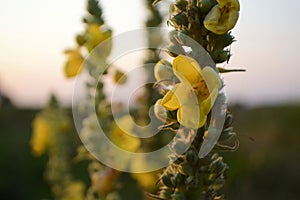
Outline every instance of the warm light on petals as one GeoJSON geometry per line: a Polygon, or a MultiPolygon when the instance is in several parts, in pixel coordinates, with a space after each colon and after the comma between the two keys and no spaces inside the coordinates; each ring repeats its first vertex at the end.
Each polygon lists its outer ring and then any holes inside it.
{"type": "Polygon", "coordinates": [[[206,122],[207,116],[211,109],[217,97],[219,90],[221,86],[221,81],[218,75],[212,68],[208,67],[204,67],[202,70],[197,62],[197,61],[190,57],[179,55],[174,59],[173,66],[174,73],[178,78],[181,82],[175,85],[164,97],[161,102],[161,105],[165,107],[169,111],[178,110],[177,115],[177,119],[179,123],[186,127],[195,129],[203,126],[206,122]]]}

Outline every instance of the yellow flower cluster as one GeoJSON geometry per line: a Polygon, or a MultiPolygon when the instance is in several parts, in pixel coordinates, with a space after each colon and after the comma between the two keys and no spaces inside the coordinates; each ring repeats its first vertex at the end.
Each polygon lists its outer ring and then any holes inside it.
{"type": "Polygon", "coordinates": [[[51,141],[51,137],[53,133],[53,129],[49,125],[45,119],[39,116],[38,116],[34,119],[33,124],[33,134],[30,142],[33,154],[37,156],[39,156],[43,154],[46,150],[51,141]]]}
{"type": "Polygon", "coordinates": [[[32,152],[35,156],[39,156],[43,154],[53,143],[53,141],[55,138],[55,134],[63,133],[69,130],[70,126],[70,122],[68,117],[60,110],[54,110],[46,109],[37,115],[34,119],[32,124],[33,130],[32,136],[30,142],[32,152]]]}
{"type": "MultiPolygon", "coordinates": [[[[101,43],[112,36],[110,35],[112,34],[110,30],[104,30],[97,24],[93,24],[93,23],[88,25],[86,32],[79,38],[82,40],[80,46],[74,49],[69,49],[64,52],[67,56],[67,60],[64,69],[66,77],[70,78],[75,76],[79,74],[81,71],[82,65],[84,61],[84,57],[82,55],[81,48],[79,47],[82,45],[86,48],[88,52],[90,52],[101,43]]],[[[107,56],[108,56],[111,47],[108,47],[112,44],[108,44],[106,52],[101,52],[101,56],[99,53],[100,58],[107,56]]]]}
{"type": "Polygon", "coordinates": [[[105,40],[111,37],[111,31],[105,31],[100,28],[97,24],[91,24],[88,28],[86,35],[86,41],[85,45],[89,52],[90,52],[99,44],[105,40]]]}

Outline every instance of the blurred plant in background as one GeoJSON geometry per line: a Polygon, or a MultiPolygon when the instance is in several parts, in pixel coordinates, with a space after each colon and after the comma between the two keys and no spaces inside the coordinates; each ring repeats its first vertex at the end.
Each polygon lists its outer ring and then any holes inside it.
{"type": "Polygon", "coordinates": [[[34,156],[40,156],[46,152],[48,156],[48,160],[45,173],[45,177],[50,186],[54,196],[59,199],[83,199],[83,197],[85,186],[83,182],[75,179],[72,173],[72,159],[75,154],[74,149],[80,142],[75,140],[74,135],[71,134],[71,124],[70,118],[64,110],[60,108],[58,103],[54,96],[52,96],[48,105],[44,110],[37,114],[33,122],[33,134],[30,142],[34,156]]]}
{"type": "MultiPolygon", "coordinates": [[[[215,133],[209,127],[209,123],[215,120],[210,113],[214,106],[222,106],[226,101],[224,94],[220,92],[224,85],[218,74],[233,71],[242,71],[222,68],[216,68],[215,64],[228,62],[231,55],[229,46],[235,41],[230,31],[235,25],[238,19],[239,11],[239,2],[235,0],[177,0],[172,3],[168,22],[175,30],[170,31],[168,51],[174,63],[160,58],[160,51],[149,47],[160,45],[164,36],[148,33],[148,45],[147,58],[144,63],[158,63],[153,67],[146,68],[146,75],[148,79],[154,76],[157,81],[154,85],[157,89],[151,85],[147,85],[143,95],[148,98],[141,98],[144,108],[133,108],[131,112],[136,122],[145,125],[149,119],[148,111],[154,104],[154,111],[157,118],[165,122],[157,137],[145,140],[126,134],[133,131],[131,116],[125,116],[119,120],[118,124],[114,123],[112,111],[112,106],[119,106],[110,103],[104,91],[105,83],[101,76],[112,76],[115,84],[125,84],[128,78],[125,73],[115,66],[109,66],[114,70],[107,69],[108,59],[112,49],[112,30],[106,25],[102,15],[102,10],[97,0],[88,0],[87,5],[88,14],[84,17],[85,31],[76,36],[76,47],[66,50],[65,76],[71,78],[87,71],[89,79],[85,83],[85,94],[89,101],[81,107],[88,115],[84,120],[79,134],[84,138],[88,138],[96,134],[98,123],[113,143],[122,149],[132,152],[145,152],[160,147],[166,140],[165,134],[175,133],[178,137],[171,148],[175,149],[166,168],[153,172],[138,174],[130,174],[121,172],[101,164],[89,151],[72,136],[66,133],[76,130],[70,123],[71,119],[58,104],[54,97],[50,100],[49,105],[34,118],[33,125],[33,132],[31,143],[33,154],[38,156],[44,153],[48,153],[48,162],[45,173],[46,178],[56,199],[142,199],[146,198],[159,199],[224,199],[221,189],[225,183],[225,171],[229,168],[219,153],[226,151],[235,151],[239,145],[232,127],[232,114],[225,110],[225,121],[220,138],[215,145],[211,140],[209,146],[214,149],[202,157],[198,156],[202,144],[215,133]],[[199,54],[210,54],[213,61],[213,66],[202,66],[197,58],[199,54]],[[77,177],[73,168],[86,162],[85,170],[89,175],[89,179],[77,177]],[[204,48],[194,49],[184,39],[189,36],[204,48]],[[177,155],[176,149],[187,143],[192,144],[183,155],[177,155]],[[189,94],[194,94],[197,98],[199,105],[192,101],[189,94]],[[199,109],[199,120],[190,116],[199,109]],[[105,48],[96,48],[101,43],[105,48]],[[190,139],[191,134],[195,136],[194,140],[190,139]],[[192,50],[185,50],[189,46],[192,50]],[[92,115],[96,109],[96,116],[92,115]]],[[[163,19],[156,4],[160,1],[145,0],[149,14],[145,27],[159,27],[163,19]]],[[[145,159],[133,164],[124,157],[123,165],[132,168],[141,168],[146,163],[145,159]]]]}

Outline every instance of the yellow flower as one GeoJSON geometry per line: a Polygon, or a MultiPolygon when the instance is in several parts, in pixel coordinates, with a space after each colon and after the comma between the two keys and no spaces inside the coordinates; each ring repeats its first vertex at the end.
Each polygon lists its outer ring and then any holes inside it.
{"type": "Polygon", "coordinates": [[[127,81],[127,75],[126,77],[125,73],[118,69],[117,68],[114,72],[113,77],[114,83],[121,85],[125,84],[127,81]]]}
{"type": "Polygon", "coordinates": [[[96,24],[92,24],[88,27],[87,34],[87,40],[85,44],[85,45],[90,53],[98,44],[99,44],[110,37],[111,37],[111,31],[105,31],[101,30],[101,28],[96,24]]]}
{"type": "Polygon", "coordinates": [[[204,21],[204,26],[209,30],[216,34],[223,34],[232,29],[235,25],[238,19],[239,15],[240,5],[238,0],[217,0],[218,4],[213,7],[207,15],[204,21]]]}
{"type": "Polygon", "coordinates": [[[85,186],[82,182],[78,181],[73,181],[69,183],[65,189],[63,195],[62,200],[83,200],[84,198],[84,194],[85,186]]]}
{"type": "Polygon", "coordinates": [[[218,94],[218,91],[221,86],[221,81],[217,73],[210,67],[205,67],[202,70],[197,62],[197,61],[190,57],[179,55],[174,59],[173,64],[173,69],[174,73],[180,81],[180,83],[176,84],[164,97],[161,102],[162,106],[171,111],[178,110],[177,115],[177,119],[179,123],[188,128],[196,129],[202,127],[205,123],[207,118],[207,114],[209,113],[218,94]],[[194,114],[198,109],[199,113],[194,114]]]}
{"type": "Polygon", "coordinates": [[[39,156],[43,154],[46,150],[48,146],[51,142],[51,138],[53,133],[53,130],[49,124],[48,124],[46,119],[40,116],[38,116],[34,119],[33,124],[33,133],[30,143],[32,151],[35,156],[39,156]]]}
{"type": "Polygon", "coordinates": [[[154,67],[154,75],[157,81],[166,86],[170,85],[173,79],[174,75],[171,67],[173,66],[167,61],[165,60],[160,60],[154,67]]]}
{"type": "Polygon", "coordinates": [[[140,147],[141,143],[140,139],[136,137],[132,136],[127,133],[130,133],[132,130],[134,125],[132,120],[131,117],[132,116],[127,115],[118,120],[118,125],[116,124],[110,136],[111,141],[116,145],[122,149],[126,150],[127,151],[133,152],[137,150],[140,147]]]}
{"type": "Polygon", "coordinates": [[[146,156],[141,156],[137,158],[136,157],[135,162],[130,162],[130,168],[133,173],[131,173],[131,177],[135,179],[143,189],[147,190],[149,192],[154,192],[156,188],[157,190],[157,186],[156,182],[158,181],[158,175],[161,171],[160,170],[142,173],[138,173],[142,171],[143,171],[147,168],[149,168],[149,164],[151,167],[151,162],[148,161],[150,160],[147,160],[146,156]]]}
{"type": "Polygon", "coordinates": [[[140,185],[141,186],[148,191],[154,191],[156,188],[156,183],[158,179],[158,175],[157,177],[158,172],[156,170],[155,172],[141,173],[131,173],[131,175],[140,185]]]}
{"type": "Polygon", "coordinates": [[[73,77],[79,74],[81,70],[81,66],[84,60],[84,59],[80,53],[80,51],[79,49],[76,49],[72,50],[66,50],[65,53],[67,55],[68,59],[65,65],[65,67],[64,69],[66,77],[73,77]]]}

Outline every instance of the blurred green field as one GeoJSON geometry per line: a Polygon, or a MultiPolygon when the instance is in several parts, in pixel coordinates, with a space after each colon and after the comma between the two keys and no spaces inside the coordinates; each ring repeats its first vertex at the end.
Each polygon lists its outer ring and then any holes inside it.
{"type": "MultiPolygon", "coordinates": [[[[241,106],[233,106],[231,110],[234,116],[234,127],[238,135],[240,142],[240,147],[236,153],[224,153],[225,161],[230,164],[230,169],[227,174],[228,180],[226,187],[224,190],[230,200],[239,199],[276,199],[280,200],[285,199],[299,199],[300,193],[300,158],[300,106],[292,105],[285,105],[274,107],[246,108],[241,106]]],[[[0,152],[1,159],[0,168],[0,199],[52,199],[49,188],[43,179],[43,172],[47,158],[46,156],[39,158],[32,157],[30,152],[29,141],[31,134],[31,121],[38,110],[23,110],[17,109],[11,106],[2,106],[0,109],[0,131],[1,129],[0,152]]]]}
{"type": "Polygon", "coordinates": [[[250,109],[246,109],[242,107],[236,106],[231,109],[235,118],[234,127],[239,136],[240,142],[240,147],[237,152],[230,154],[226,154],[225,159],[230,165],[230,169],[228,175],[227,193],[228,199],[264,199],[281,200],[285,199],[294,200],[299,199],[300,195],[300,154],[300,106],[292,105],[285,105],[274,107],[263,107],[250,109]],[[252,137],[253,141],[248,138],[252,137]]]}

